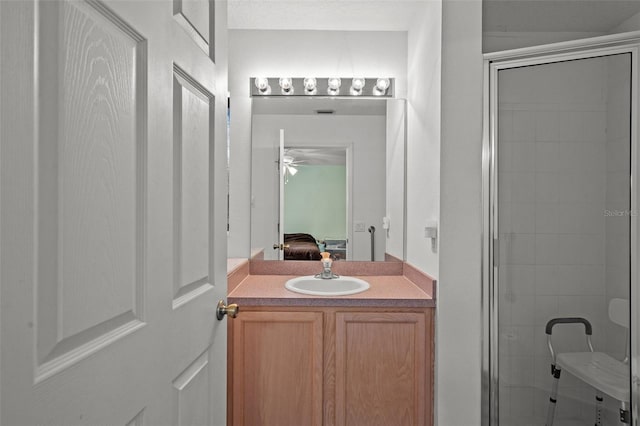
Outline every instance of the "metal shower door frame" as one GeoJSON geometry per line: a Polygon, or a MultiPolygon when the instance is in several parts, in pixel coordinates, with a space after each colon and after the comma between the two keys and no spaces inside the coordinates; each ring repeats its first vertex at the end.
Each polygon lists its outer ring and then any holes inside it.
{"type": "Polygon", "coordinates": [[[633,424],[638,425],[640,393],[640,316],[637,311],[640,306],[640,285],[637,272],[639,231],[638,202],[640,192],[637,173],[640,160],[638,149],[639,96],[638,85],[638,54],[640,50],[640,31],[633,32],[484,54],[483,129],[482,168],[483,200],[482,219],[483,223],[482,246],[482,314],[483,321],[482,352],[482,426],[499,426],[498,363],[498,265],[499,254],[497,250],[498,234],[498,177],[497,173],[498,123],[498,71],[528,66],[547,64],[627,53],[631,55],[631,205],[631,284],[630,289],[631,317],[630,321],[631,353],[631,371],[630,384],[632,388],[631,408],[633,424]]]}

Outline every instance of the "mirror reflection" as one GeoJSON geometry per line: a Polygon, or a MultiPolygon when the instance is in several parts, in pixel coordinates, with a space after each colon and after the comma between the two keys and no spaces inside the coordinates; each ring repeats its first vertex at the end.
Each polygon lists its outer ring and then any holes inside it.
{"type": "Polygon", "coordinates": [[[321,250],[330,252],[334,260],[354,260],[363,261],[404,260],[404,193],[405,101],[398,99],[276,98],[252,98],[252,194],[251,237],[252,251],[267,260],[319,260],[321,250]]]}
{"type": "Polygon", "coordinates": [[[320,260],[322,251],[330,252],[334,260],[345,260],[352,257],[351,246],[348,242],[347,226],[349,190],[347,179],[347,147],[322,147],[312,148],[284,146],[281,173],[283,184],[283,224],[282,228],[283,235],[279,237],[279,243],[283,243],[282,257],[286,260],[320,260]],[[321,194],[321,196],[310,196],[310,194],[321,194]]]}

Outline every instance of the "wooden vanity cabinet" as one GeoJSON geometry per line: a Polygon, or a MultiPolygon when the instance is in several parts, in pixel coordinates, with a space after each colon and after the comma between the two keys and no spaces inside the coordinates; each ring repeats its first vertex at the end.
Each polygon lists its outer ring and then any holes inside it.
{"type": "Polygon", "coordinates": [[[256,426],[261,425],[301,425],[322,426],[323,356],[323,313],[312,311],[254,311],[243,308],[238,317],[230,321],[228,350],[234,355],[228,357],[230,385],[228,417],[230,425],[256,426]]]}
{"type": "Polygon", "coordinates": [[[431,345],[427,342],[426,314],[417,312],[336,312],[335,363],[336,378],[335,383],[336,425],[425,425],[427,398],[427,354],[431,345]]]}
{"type": "Polygon", "coordinates": [[[432,425],[433,399],[433,308],[301,308],[243,307],[240,315],[229,322],[229,341],[228,426],[302,426],[345,426],[432,425]]]}

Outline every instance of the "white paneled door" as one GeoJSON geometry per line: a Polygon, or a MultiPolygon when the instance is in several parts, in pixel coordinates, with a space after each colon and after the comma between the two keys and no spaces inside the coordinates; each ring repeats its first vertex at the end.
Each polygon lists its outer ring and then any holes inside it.
{"type": "Polygon", "coordinates": [[[2,0],[0,8],[0,425],[226,425],[226,321],[216,320],[216,304],[226,296],[226,2],[215,0],[81,0],[2,0]]]}

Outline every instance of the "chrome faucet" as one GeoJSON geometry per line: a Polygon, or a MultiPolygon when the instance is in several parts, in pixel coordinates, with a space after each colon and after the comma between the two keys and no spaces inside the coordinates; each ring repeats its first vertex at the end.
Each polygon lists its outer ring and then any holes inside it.
{"type": "Polygon", "coordinates": [[[319,274],[315,275],[315,278],[326,279],[335,279],[339,278],[339,275],[333,273],[331,269],[332,261],[330,258],[326,258],[321,260],[323,268],[322,272],[319,274]]]}

